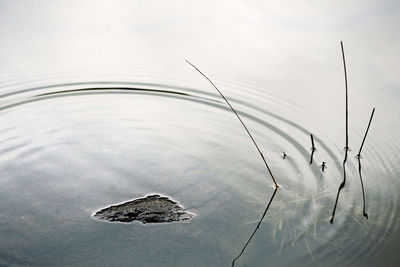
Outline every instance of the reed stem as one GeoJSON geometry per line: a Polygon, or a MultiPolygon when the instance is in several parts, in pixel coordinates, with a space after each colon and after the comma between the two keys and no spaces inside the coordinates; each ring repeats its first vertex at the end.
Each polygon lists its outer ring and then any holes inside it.
{"type": "Polygon", "coordinates": [[[368,215],[366,212],[365,194],[362,176],[361,167],[361,152],[369,130],[372,120],[375,110],[375,108],[373,108],[370,118],[365,134],[357,156],[359,168],[358,167],[362,191],[363,199],[363,216],[367,219],[368,219],[368,215]]]}
{"type": "Polygon", "coordinates": [[[343,180],[339,187],[334,207],[331,218],[330,223],[333,224],[334,219],[337,206],[340,193],[340,191],[344,188],[346,181],[346,170],[345,165],[347,161],[349,147],[348,144],[348,90],[347,75],[345,57],[343,45],[343,43],[341,40],[341,47],[343,63],[344,68],[345,84],[346,104],[346,130],[345,128],[346,134],[346,144],[344,150],[345,148],[345,156],[343,162],[343,180]]]}
{"type": "Polygon", "coordinates": [[[239,120],[244,128],[251,139],[262,159],[265,165],[274,184],[274,188],[278,188],[279,187],[267,163],[262,153],[255,140],[242,120],[236,111],[222,93],[210,79],[197,68],[197,67],[187,60],[184,60],[196,70],[211,83],[211,85],[215,88],[231,109],[239,120]]]}
{"type": "Polygon", "coordinates": [[[313,134],[310,134],[311,138],[312,148],[311,146],[311,150],[310,165],[311,165],[313,161],[313,156],[316,149],[314,145],[314,143],[313,134]]]}

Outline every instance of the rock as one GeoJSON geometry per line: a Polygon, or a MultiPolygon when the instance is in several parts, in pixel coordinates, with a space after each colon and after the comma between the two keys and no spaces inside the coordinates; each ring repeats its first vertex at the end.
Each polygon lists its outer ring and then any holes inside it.
{"type": "Polygon", "coordinates": [[[179,206],[177,202],[173,201],[167,197],[163,197],[159,195],[149,195],[144,198],[140,198],[121,204],[101,209],[92,216],[98,219],[113,222],[121,222],[128,223],[134,221],[139,221],[145,224],[148,223],[161,223],[179,221],[188,221],[194,217],[194,215],[183,210],[183,207],[179,206]]]}

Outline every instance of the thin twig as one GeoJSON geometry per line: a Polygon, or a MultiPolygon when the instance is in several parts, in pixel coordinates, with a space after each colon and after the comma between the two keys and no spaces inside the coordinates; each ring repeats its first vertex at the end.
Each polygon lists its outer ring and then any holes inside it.
{"type": "Polygon", "coordinates": [[[363,140],[358,153],[357,156],[361,156],[361,152],[365,141],[366,139],[367,134],[369,130],[373,117],[375,110],[375,108],[373,108],[370,119],[368,124],[367,129],[364,136],[363,140]]]}
{"type": "Polygon", "coordinates": [[[311,151],[310,164],[311,165],[313,161],[313,156],[316,149],[314,145],[314,141],[312,133],[311,135],[310,133],[312,146],[311,149],[311,151]]]}
{"type": "Polygon", "coordinates": [[[261,218],[252,234],[244,246],[239,254],[232,262],[232,267],[234,266],[236,260],[240,257],[241,257],[245,250],[248,245],[255,234],[259,228],[273,200],[277,191],[277,189],[276,187],[264,212],[261,218]]]}
{"type": "Polygon", "coordinates": [[[345,156],[343,162],[343,180],[339,187],[337,194],[337,195],[334,208],[332,213],[332,217],[331,218],[330,223],[333,224],[334,219],[337,206],[340,193],[340,191],[344,188],[346,181],[346,170],[345,166],[347,159],[349,147],[348,144],[348,92],[347,75],[345,57],[343,45],[343,42],[341,42],[341,47],[343,62],[345,79],[345,83],[346,101],[346,145],[344,149],[345,149],[345,156]]]}
{"type": "Polygon", "coordinates": [[[239,116],[237,112],[235,110],[222,93],[210,79],[204,74],[195,66],[190,62],[187,60],[185,61],[189,64],[195,69],[204,77],[205,77],[218,92],[228,105],[237,117],[248,134],[259,153],[268,171],[271,178],[274,183],[274,188],[278,188],[279,187],[264,157],[255,140],[242,120],[239,116]]]}
{"type": "Polygon", "coordinates": [[[361,171],[361,153],[366,137],[370,127],[375,110],[375,108],[373,108],[368,125],[361,145],[358,153],[357,156],[359,166],[358,171],[359,169],[359,175],[361,184],[363,199],[363,215],[367,220],[368,218],[368,214],[366,213],[365,194],[363,182],[361,171]]]}

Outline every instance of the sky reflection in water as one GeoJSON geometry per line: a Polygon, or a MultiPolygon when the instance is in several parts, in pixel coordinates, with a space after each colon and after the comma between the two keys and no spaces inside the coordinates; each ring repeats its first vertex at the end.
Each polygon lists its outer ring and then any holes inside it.
{"type": "Polygon", "coordinates": [[[400,232],[398,219],[400,210],[398,193],[400,189],[398,160],[400,128],[399,80],[400,42],[398,33],[400,4],[396,1],[337,1],[329,3],[318,1],[283,1],[276,3],[232,1],[191,3],[176,1],[143,2],[135,1],[41,1],[29,2],[1,1],[0,7],[0,166],[2,173],[0,180],[0,264],[35,265],[83,265],[136,264],[140,266],[228,266],[238,254],[257,224],[273,192],[272,184],[258,155],[240,124],[207,81],[187,65],[184,59],[188,59],[203,71],[221,90],[237,110],[260,146],[280,186],[263,223],[236,266],[284,266],[295,263],[300,266],[317,265],[385,266],[399,262],[398,247],[400,232]],[[91,219],[92,213],[102,207],[144,196],[150,193],[168,195],[198,215],[191,223],[150,226],[105,224],[91,219]],[[340,198],[334,224],[329,223],[337,189],[342,180],[343,148],[345,144],[345,98],[340,40],[344,41],[349,82],[349,137],[348,180],[340,198]],[[362,217],[362,199],[356,155],[364,134],[372,107],[377,110],[363,149],[363,175],[369,221],[362,217]],[[316,150],[310,167],[310,132],[314,137],[316,150]],[[327,161],[327,169],[322,174],[320,164],[327,161]],[[109,89],[80,91],[84,88],[105,88],[109,89]],[[145,90],[128,91],[120,88],[140,88],[145,90]],[[288,155],[285,159],[280,158],[283,151],[288,155]]]}

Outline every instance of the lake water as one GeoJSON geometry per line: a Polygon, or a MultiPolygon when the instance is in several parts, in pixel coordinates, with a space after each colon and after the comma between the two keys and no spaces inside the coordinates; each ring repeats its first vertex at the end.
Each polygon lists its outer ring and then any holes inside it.
{"type": "Polygon", "coordinates": [[[400,59],[399,18],[400,5],[395,1],[320,2],[286,1],[275,3],[228,1],[192,3],[181,1],[155,2],[43,1],[27,2],[1,1],[0,10],[0,265],[13,266],[79,265],[84,266],[128,265],[133,266],[230,266],[253,232],[274,191],[273,184],[259,154],[238,120],[214,88],[184,60],[189,59],[216,84],[240,115],[257,142],[280,186],[258,231],[234,266],[392,266],[399,263],[398,245],[400,241],[399,164],[400,140],[400,80],[398,73],[400,59]],[[191,222],[146,225],[102,222],[91,218],[94,212],[110,205],[146,196],[154,193],[170,197],[196,216],[191,222]],[[344,41],[349,87],[349,156],[346,164],[347,180],[338,202],[334,224],[330,222],[338,188],[342,181],[345,138],[345,89],[340,41],[344,41]],[[360,147],[373,106],[376,111],[362,151],[362,169],[368,221],[362,216],[363,200],[356,156],[360,147]],[[310,166],[311,132],[317,149],[310,166]],[[320,165],[325,160],[328,168],[322,173],[320,165]]]}

